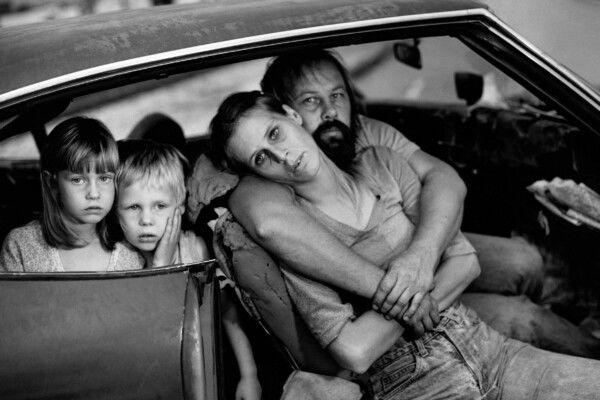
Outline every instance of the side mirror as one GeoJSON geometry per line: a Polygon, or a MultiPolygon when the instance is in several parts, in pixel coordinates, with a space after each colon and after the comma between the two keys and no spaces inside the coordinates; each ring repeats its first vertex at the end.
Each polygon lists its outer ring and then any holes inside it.
{"type": "Polygon", "coordinates": [[[455,86],[457,97],[466,101],[468,106],[475,104],[481,97],[483,93],[484,80],[482,75],[469,72],[455,72],[454,76],[455,86]]]}
{"type": "Polygon", "coordinates": [[[422,69],[422,62],[421,53],[419,47],[419,39],[413,39],[410,41],[402,41],[394,43],[394,57],[400,62],[416,69],[422,69]]]}

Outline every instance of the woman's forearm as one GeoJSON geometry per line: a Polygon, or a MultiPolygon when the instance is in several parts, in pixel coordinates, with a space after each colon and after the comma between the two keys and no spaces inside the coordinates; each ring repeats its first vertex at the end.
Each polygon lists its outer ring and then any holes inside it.
{"type": "Polygon", "coordinates": [[[385,353],[400,337],[405,330],[399,323],[394,320],[387,320],[379,313],[372,311],[367,311],[353,321],[349,321],[343,328],[339,335],[327,348],[332,356],[343,368],[359,373],[365,372],[375,360],[385,353]]]}

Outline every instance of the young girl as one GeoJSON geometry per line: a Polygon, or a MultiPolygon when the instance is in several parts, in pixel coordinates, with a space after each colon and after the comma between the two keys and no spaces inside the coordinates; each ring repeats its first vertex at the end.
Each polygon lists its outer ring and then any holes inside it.
{"type": "Polygon", "coordinates": [[[62,122],[51,131],[41,154],[41,183],[43,203],[42,217],[10,232],[4,242],[0,255],[0,269],[5,271],[24,272],[107,271],[138,269],[143,267],[143,261],[139,254],[129,247],[110,241],[107,229],[106,216],[112,207],[115,194],[114,177],[119,161],[116,143],[107,128],[98,120],[82,117],[73,117],[62,122]]]}

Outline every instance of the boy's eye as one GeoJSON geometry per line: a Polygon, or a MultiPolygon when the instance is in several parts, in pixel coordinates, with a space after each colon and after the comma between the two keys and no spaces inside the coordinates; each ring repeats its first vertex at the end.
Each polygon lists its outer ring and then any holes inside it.
{"type": "Polygon", "coordinates": [[[160,209],[164,209],[168,207],[168,205],[163,203],[159,203],[158,205],[157,203],[157,208],[160,209]]]}
{"type": "Polygon", "coordinates": [[[260,151],[255,157],[255,163],[257,166],[261,166],[264,162],[266,160],[267,156],[264,152],[260,151]]]}
{"type": "Polygon", "coordinates": [[[269,133],[269,139],[272,140],[276,140],[279,136],[279,128],[275,127],[269,133]]]}

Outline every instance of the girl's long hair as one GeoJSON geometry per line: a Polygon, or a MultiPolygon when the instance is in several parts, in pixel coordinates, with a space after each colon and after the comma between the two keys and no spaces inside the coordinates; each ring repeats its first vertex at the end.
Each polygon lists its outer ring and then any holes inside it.
{"type": "MultiPolygon", "coordinates": [[[[82,173],[94,170],[98,173],[112,172],[116,173],[119,161],[116,142],[105,125],[95,119],[83,117],[74,117],[66,120],[57,125],[49,134],[41,154],[41,181],[43,208],[41,222],[44,238],[48,244],[54,247],[69,249],[86,246],[65,223],[65,217],[57,187],[57,176],[59,171],[68,171],[82,173]]],[[[105,249],[110,250],[114,249],[114,242],[110,239],[107,226],[107,217],[97,224],[96,229],[100,242],[105,249]]]]}

